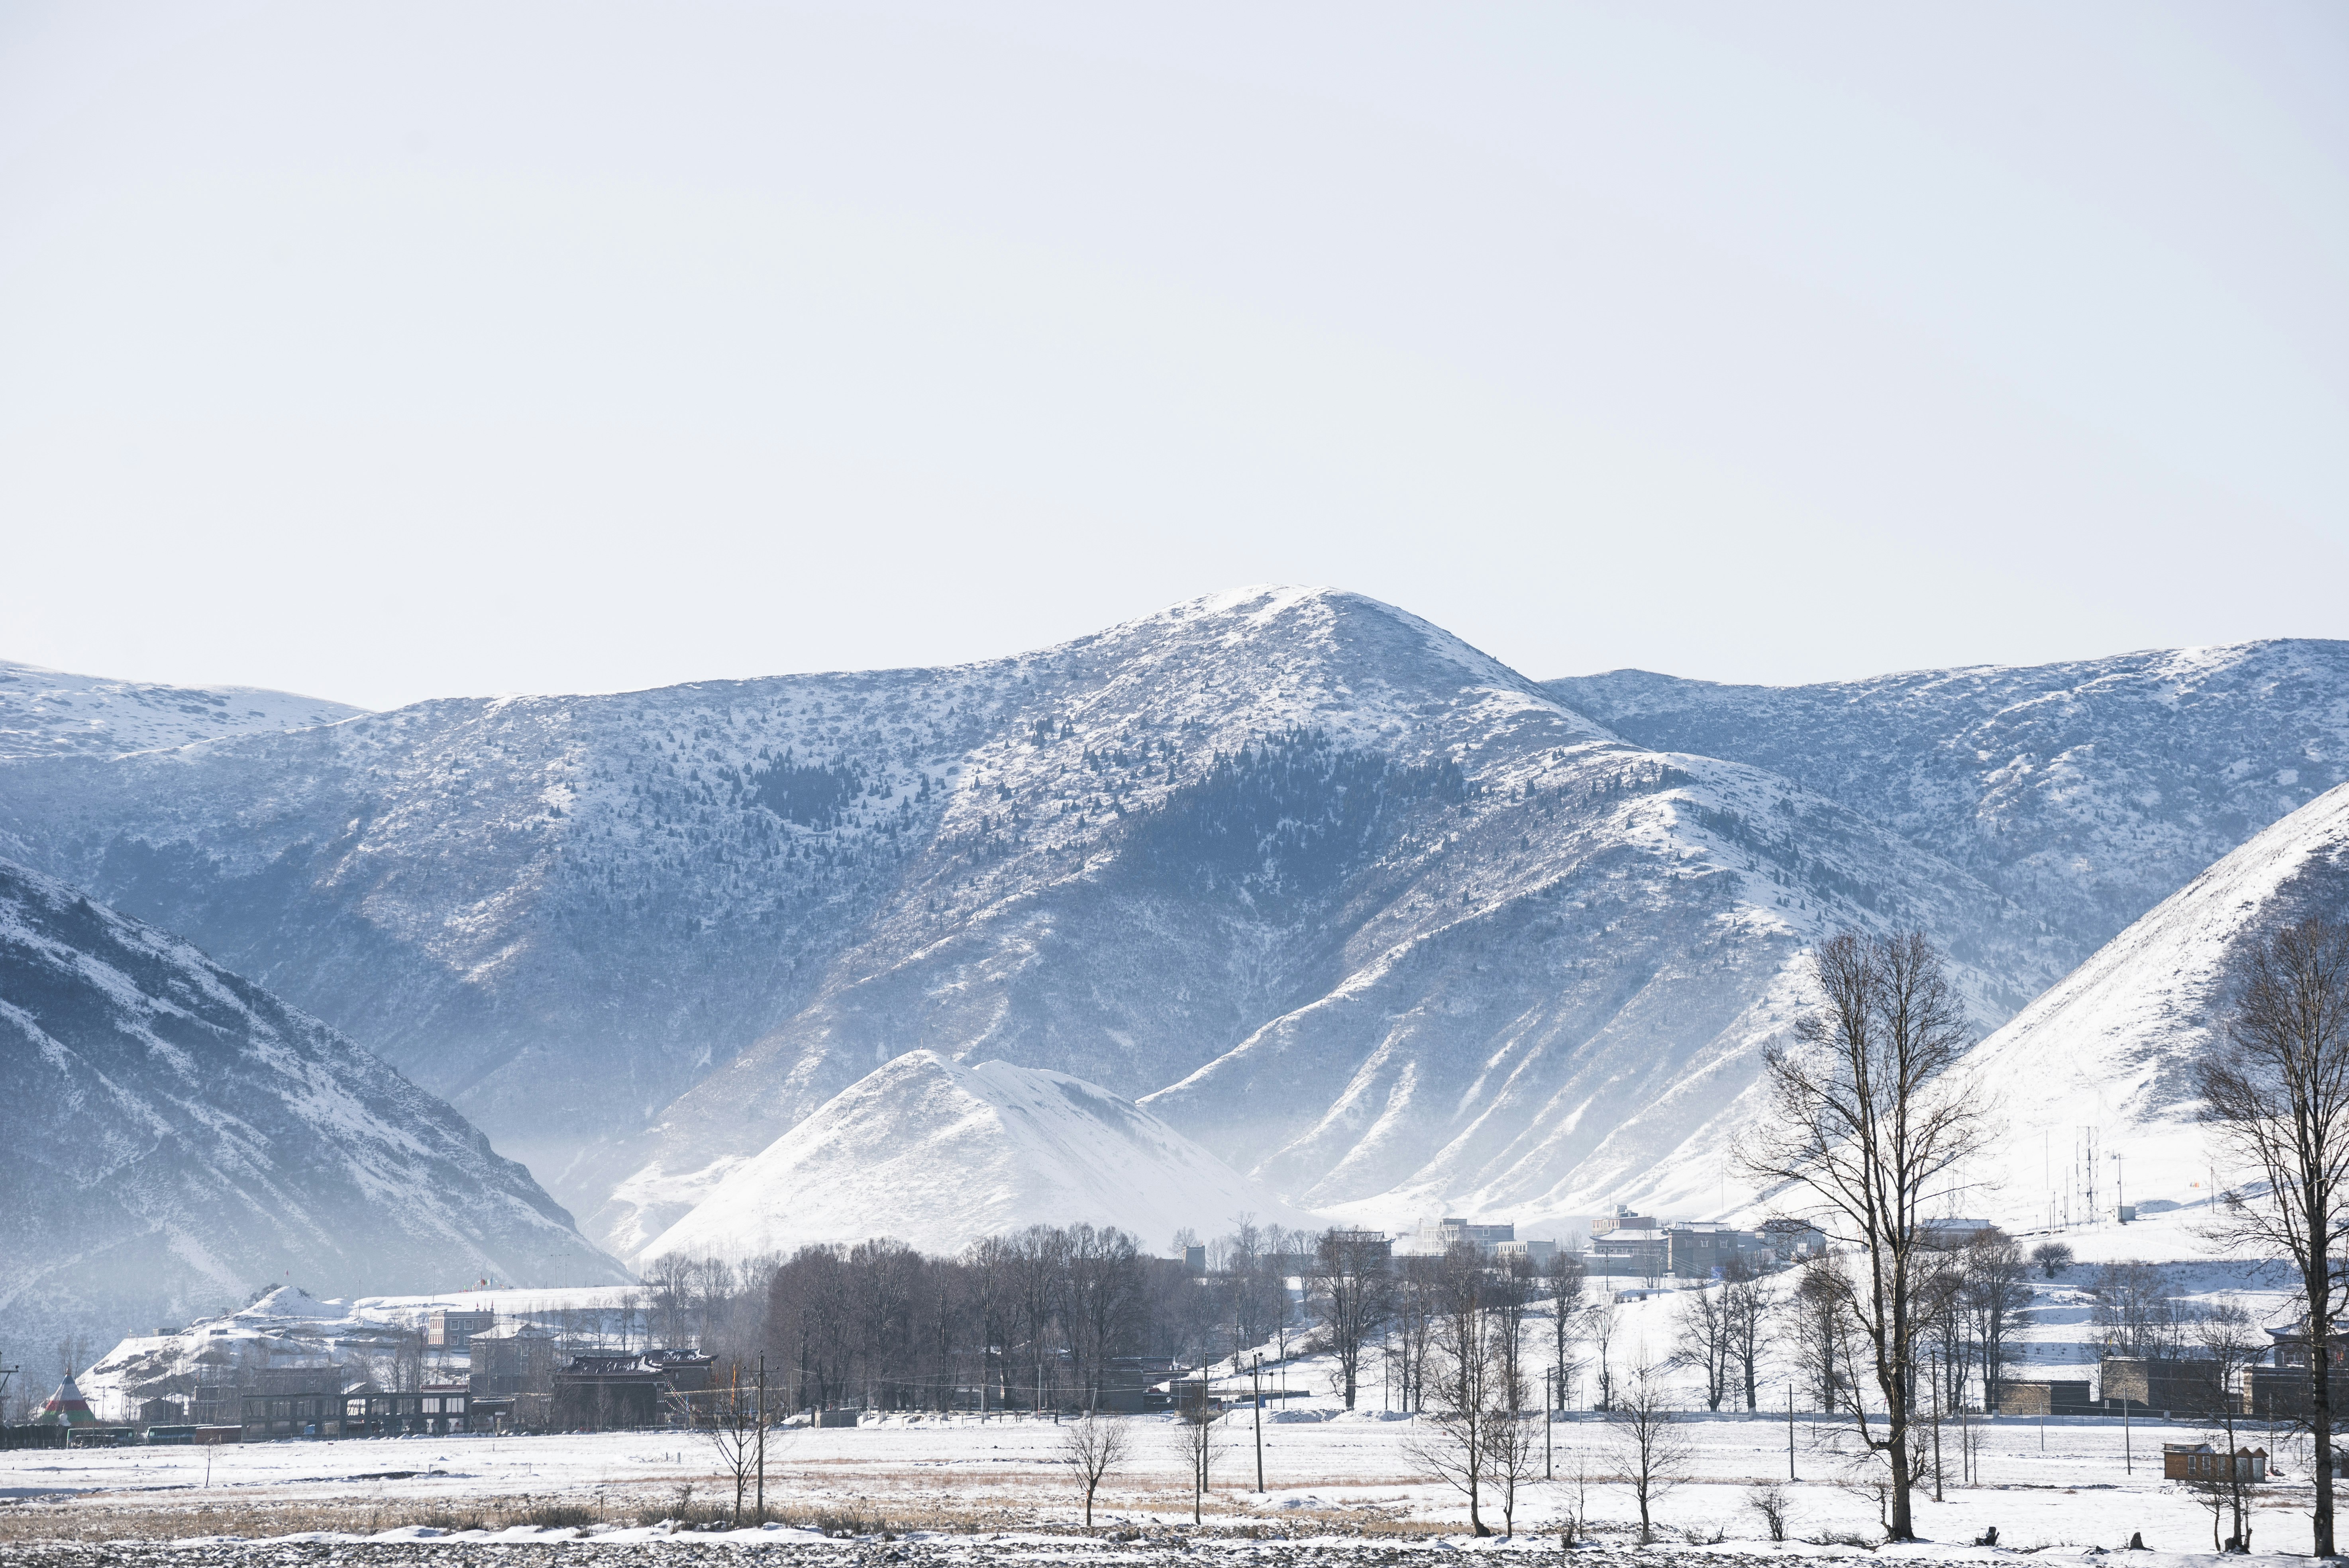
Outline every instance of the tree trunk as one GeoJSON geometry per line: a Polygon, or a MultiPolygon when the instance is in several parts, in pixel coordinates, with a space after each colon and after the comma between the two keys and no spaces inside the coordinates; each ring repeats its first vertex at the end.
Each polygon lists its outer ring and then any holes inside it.
{"type": "Polygon", "coordinates": [[[2311,1310],[2308,1322],[2311,1369],[2311,1438],[2314,1449],[2315,1491],[2313,1508],[2313,1550],[2318,1557],[2336,1556],[2334,1535],[2333,1449],[2333,1425],[2330,1399],[2331,1331],[2329,1258],[2322,1258],[2315,1277],[2329,1283],[2310,1292],[2311,1310]]]}
{"type": "Polygon", "coordinates": [[[1896,1403],[1888,1418],[1891,1482],[1888,1539],[1898,1542],[1916,1540],[1912,1520],[1910,1491],[1912,1482],[1908,1439],[1909,1418],[1904,1404],[1896,1403]]]}

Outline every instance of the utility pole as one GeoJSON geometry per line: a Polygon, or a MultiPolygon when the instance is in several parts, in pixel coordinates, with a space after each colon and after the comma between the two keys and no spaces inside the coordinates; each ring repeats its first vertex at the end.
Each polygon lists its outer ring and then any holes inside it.
{"type": "Polygon", "coordinates": [[[1255,1439],[1257,1481],[1256,1491],[1261,1495],[1265,1491],[1263,1464],[1261,1366],[1261,1354],[1255,1355],[1251,1368],[1252,1395],[1255,1408],[1255,1439]]]}
{"type": "MultiPolygon", "coordinates": [[[[1545,1480],[1554,1480],[1552,1451],[1552,1431],[1556,1412],[1555,1395],[1546,1402],[1545,1414],[1545,1480]]],[[[1555,1369],[1545,1369],[1546,1393],[1552,1393],[1556,1377],[1555,1369]]]]}
{"type": "Polygon", "coordinates": [[[761,1525],[766,1522],[763,1502],[764,1481],[764,1457],[767,1420],[764,1357],[762,1352],[759,1359],[757,1398],[757,1480],[756,1501],[757,1517],[761,1525]]]}
{"type": "Polygon", "coordinates": [[[1934,1501],[1939,1503],[1944,1501],[1942,1490],[1943,1480],[1940,1442],[1942,1418],[1942,1363],[1937,1354],[1932,1362],[1933,1389],[1933,1437],[1934,1501]]]}
{"type": "Polygon", "coordinates": [[[1788,1401],[1787,1411],[1787,1447],[1789,1475],[1790,1481],[1796,1480],[1795,1465],[1795,1418],[1794,1384],[1790,1381],[1787,1387],[1788,1401]]]}
{"type": "MultiPolygon", "coordinates": [[[[1960,1408],[1961,1455],[1964,1461],[1963,1484],[1970,1486],[1975,1484],[1976,1477],[1974,1472],[1975,1456],[1971,1442],[1969,1413],[1961,1398],[1960,1408]]],[[[1987,1388],[1985,1402],[1987,1408],[1987,1388]]]]}

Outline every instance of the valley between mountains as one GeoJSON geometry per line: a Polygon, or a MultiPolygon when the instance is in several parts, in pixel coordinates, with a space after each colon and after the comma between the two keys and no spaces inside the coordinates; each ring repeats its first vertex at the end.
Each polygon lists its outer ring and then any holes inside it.
{"type": "Polygon", "coordinates": [[[905,1196],[958,1183],[987,1226],[1059,1218],[1085,1158],[1130,1163],[1200,1210],[1155,1201],[1132,1222],[1221,1227],[1232,1204],[1398,1225],[1436,1210],[1514,1219],[1537,1231],[1617,1202],[1699,1213],[1735,1205],[1721,1154],[1750,1108],[1759,1056],[1801,1007],[1804,950],[1837,927],[1922,927],[1951,954],[1975,1026],[1988,1037],[2209,867],[2295,812],[2298,864],[2329,862],[2338,811],[2310,805],[2349,777],[2349,645],[2272,642],[2030,668],[1932,672],[1814,688],[1731,688],[1632,672],[1538,683],[1402,611],[1349,593],[1274,587],[1197,600],[1052,649],[968,666],[709,683],[612,696],[453,699],[350,717],[249,702],[251,718],[199,738],[129,727],[113,750],[86,709],[53,752],[21,708],[0,771],[0,852],[168,933],[339,1032],[464,1113],[617,1257],[889,1233],[905,1196]]]}

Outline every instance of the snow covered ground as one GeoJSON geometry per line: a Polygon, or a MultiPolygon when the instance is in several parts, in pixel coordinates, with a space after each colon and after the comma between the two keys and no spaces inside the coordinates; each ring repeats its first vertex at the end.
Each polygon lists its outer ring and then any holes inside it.
{"type": "MultiPolygon", "coordinates": [[[[75,1512],[104,1507],[175,1516],[203,1503],[225,1509],[301,1502],[356,1509],[349,1529],[486,1499],[578,1502],[617,1524],[692,1486],[704,1501],[724,1486],[712,1455],[689,1435],[641,1433],[234,1445],[218,1449],[84,1449],[0,1454],[0,1497],[20,1500],[0,1514],[20,1537],[35,1507],[68,1535],[75,1512]]],[[[1917,1527],[1934,1542],[1962,1547],[1995,1527],[2008,1547],[2122,1546],[2133,1532],[2165,1552],[2208,1550],[2209,1517],[2194,1496],[2159,1478],[2159,1443],[2199,1439],[2192,1429],[2107,1420],[1973,1420],[1978,1484],[1961,1484],[1958,1426],[1945,1429],[1942,1501],[1920,1494],[1917,1527]]],[[[1065,1432],[1048,1418],[906,1417],[842,1429],[779,1431],[770,1449],[769,1504],[787,1510],[834,1509],[872,1519],[1019,1530],[1075,1525],[1080,1502],[1063,1459],[1065,1432]]],[[[1253,1419],[1241,1411],[1226,1418],[1207,1511],[1210,1525],[1289,1524],[1310,1533],[1403,1529],[1413,1535],[1465,1533],[1465,1504],[1409,1457],[1420,1424],[1371,1412],[1327,1419],[1267,1418],[1263,1428],[1264,1491],[1257,1493],[1253,1419]]],[[[1769,1415],[1690,1418],[1691,1456],[1656,1511],[1665,1535],[1754,1541],[1763,1532],[1745,1498],[1753,1483],[1786,1478],[1791,1458],[1794,1535],[1880,1537],[1875,1500],[1847,1484],[1854,1470],[1833,1427],[1769,1415]]],[[[1620,1539],[1636,1517],[1611,1427],[1585,1414],[1553,1427],[1552,1482],[1532,1486],[1518,1502],[1518,1530],[1538,1532],[1576,1504],[1578,1488],[1603,1535],[1620,1539]]],[[[1171,1418],[1134,1417],[1136,1462],[1106,1483],[1095,1524],[1157,1531],[1188,1522],[1190,1496],[1171,1418]]],[[[2254,1542],[2261,1552],[2308,1552],[2307,1471],[2288,1440],[2279,1446],[2284,1479],[2261,1491],[2254,1542]]],[[[1487,1499],[1486,1521],[1497,1528],[1501,1511],[1487,1499]]]]}

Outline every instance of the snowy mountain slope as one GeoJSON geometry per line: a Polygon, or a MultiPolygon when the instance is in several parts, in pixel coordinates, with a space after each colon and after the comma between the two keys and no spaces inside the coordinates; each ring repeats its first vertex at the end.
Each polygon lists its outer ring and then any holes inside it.
{"type": "MultiPolygon", "coordinates": [[[[2045,973],[2042,934],[1968,879],[1858,819],[1756,770],[1685,756],[1671,758],[1653,789],[1615,801],[1524,855],[1515,882],[1374,954],[1325,995],[1268,1022],[1231,1052],[1143,1103],[1179,1126],[1202,1125],[1207,1145],[1302,1202],[1392,1222],[1444,1205],[1513,1214],[1525,1223],[1583,1217],[1604,1200],[1651,1197],[1668,1173],[1687,1179],[1711,1202],[1729,1130],[1738,1124],[1764,1047],[1791,1023],[1802,997],[1801,953],[1820,935],[1843,926],[1924,925],[1951,946],[1974,1018],[1994,1024],[2022,1000],[1995,976],[2045,973]]],[[[1495,825],[1504,835],[1525,826],[1506,814],[1495,825]]]]}
{"type": "Polygon", "coordinates": [[[614,696],[437,702],[288,736],[248,737],[116,760],[52,759],[0,766],[0,845],[193,937],[447,1095],[625,1253],[648,1244],[734,1169],[880,1065],[916,1048],[1071,1074],[1130,1099],[1171,1087],[1250,1042],[1311,1036],[1321,1065],[1309,1095],[1219,1104],[1213,1088],[1257,1073],[1236,1063],[1169,1098],[1158,1114],[1237,1165],[1267,1167],[1292,1200],[1315,1205],[1388,1191],[1545,1202],[1617,1185],[1704,1132],[1784,1016],[1786,966],[1816,933],[1843,923],[1922,923],[1957,952],[1982,1024],[2000,1022],[2062,971],[2058,943],[1976,880],[1851,812],[1749,766],[1644,751],[1559,705],[1535,684],[1407,613],[1341,592],[1260,588],[1190,603],[1036,655],[955,668],[716,683],[614,696]],[[1561,1133],[1539,1113],[1599,1057],[1620,1088],[1561,1133]],[[1360,1160],[1337,1136],[1382,1078],[1359,1077],[1375,1049],[1394,1117],[1360,1160]],[[1633,1130],[1606,1137],[1601,1123],[1637,1099],[1633,1130]]]}
{"type": "Polygon", "coordinates": [[[1311,1222],[1154,1118],[1101,1088],[1066,1075],[988,1061],[971,1067],[934,1051],[914,1051],[871,1072],[727,1177],[698,1207],[645,1249],[647,1258],[667,1253],[741,1256],[888,1235],[931,1253],[952,1253],[974,1239],[1040,1223],[1116,1226],[1153,1251],[1181,1227],[1213,1234],[1240,1214],[1300,1228],[1311,1222]]]}
{"type": "Polygon", "coordinates": [[[226,736],[290,730],[338,722],[366,711],[350,706],[285,693],[238,686],[194,688],[79,676],[0,660],[0,758],[74,755],[109,757],[123,753],[176,747],[226,736]]]}
{"type": "MultiPolygon", "coordinates": [[[[1330,1179],[1345,1148],[1326,1138],[1262,1172],[1293,1202],[1314,1208],[1399,1187],[1429,1206],[1441,1191],[1506,1201],[1626,1178],[1669,1144],[1659,1122],[1640,1119],[1591,1165],[1592,1144],[1532,1137],[1531,1086],[1602,1051],[1650,1097],[1685,1057],[1738,1062],[1712,1088],[1733,1093],[1784,1004],[1748,1017],[1813,931],[1846,922],[1922,921],[1961,949],[1984,1022],[2003,1018],[2055,974],[2040,933],[1986,891],[1881,830],[1748,768],[1639,752],[1558,708],[1516,675],[1383,604],[1328,593],[1250,607],[1236,638],[1228,609],[1196,609],[1185,639],[1141,623],[1102,635],[1112,676],[1055,720],[975,752],[971,785],[952,796],[935,838],[907,864],[907,894],[882,913],[815,1003],[686,1095],[607,1165],[616,1200],[587,1226],[624,1253],[648,1242],[735,1168],[877,1064],[917,1046],[1069,1071],[1132,1096],[1182,1078],[1290,1014],[1330,1021],[1333,1056],[1275,1094],[1221,1080],[1151,1103],[1167,1120],[1244,1170],[1321,1120],[1392,1017],[1409,1019],[1386,1057],[1416,1087],[1381,1159],[1330,1179]],[[1547,1040],[1539,1068],[1485,1084],[1509,1100],[1495,1110],[1470,1068],[1535,1036],[1547,1040]],[[1294,729],[1300,708],[1344,718],[1346,740],[1294,729]]],[[[1674,1138],[1695,1135],[1712,1091],[1676,1101],[1674,1138]]]]}
{"type": "Polygon", "coordinates": [[[1016,662],[989,672],[836,676],[690,686],[618,697],[440,701],[295,735],[249,738],[109,762],[63,760],[0,766],[0,841],[145,918],[185,933],[452,1099],[502,1143],[555,1177],[582,1141],[636,1126],[737,1047],[796,1010],[864,912],[886,894],[907,841],[932,818],[941,784],[981,722],[1021,689],[1016,662]]]}
{"type": "Polygon", "coordinates": [[[1641,744],[1745,761],[1785,775],[1903,834],[2045,918],[2075,962],[2258,830],[2349,778],[2349,642],[2292,640],[2144,653],[2049,665],[1921,671],[1848,682],[1785,688],[1723,686],[1629,671],[1545,683],[1559,700],[1641,744]]]}
{"type": "MultiPolygon", "coordinates": [[[[2081,1129],[2095,1129],[2105,1154],[2118,1154],[2127,1197],[2186,1202],[2209,1197],[2208,1137],[2196,1124],[2189,1066],[2223,1027],[2228,960],[2243,938],[2313,913],[2349,920],[2349,786],[2336,787],[2260,833],[2147,913],[1976,1048],[1971,1057],[2014,1130],[1997,1168],[2011,1173],[2000,1199],[2003,1212],[2021,1221],[2046,1223],[2050,1202],[2063,1205],[2064,1172],[2075,1161],[2081,1129]]],[[[2107,1215],[2118,1194],[2104,1172],[2098,1175],[2098,1215],[2107,1215]]],[[[2074,1218],[2085,1218],[2085,1181],[2075,1181],[2071,1201],[2074,1218]]]]}
{"type": "Polygon", "coordinates": [[[9,1065],[10,1088],[0,1110],[0,1315],[20,1337],[40,1324],[112,1329],[236,1300],[291,1270],[325,1289],[414,1288],[490,1274],[550,1281],[625,1279],[616,1264],[588,1245],[521,1166],[499,1157],[463,1119],[326,1027],[214,964],[188,944],[100,907],[62,882],[0,861],[0,1046],[9,1065]]]}

